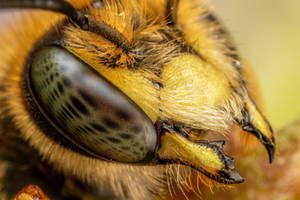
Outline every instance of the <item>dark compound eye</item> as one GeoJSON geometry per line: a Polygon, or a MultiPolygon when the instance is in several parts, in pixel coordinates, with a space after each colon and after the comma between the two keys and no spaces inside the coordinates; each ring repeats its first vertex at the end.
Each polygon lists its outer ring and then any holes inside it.
{"type": "Polygon", "coordinates": [[[58,132],[83,149],[88,152],[98,156],[122,162],[141,162],[151,153],[153,153],[157,144],[157,134],[151,121],[141,109],[117,88],[89,66],[64,49],[50,45],[39,50],[34,57],[30,70],[30,86],[32,95],[39,106],[42,112],[52,125],[56,128],[58,132]]]}

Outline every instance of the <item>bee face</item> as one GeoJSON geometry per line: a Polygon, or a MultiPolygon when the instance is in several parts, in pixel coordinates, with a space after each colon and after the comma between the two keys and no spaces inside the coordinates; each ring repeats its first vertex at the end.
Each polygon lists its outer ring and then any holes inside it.
{"type": "Polygon", "coordinates": [[[202,1],[197,2],[189,0],[149,1],[70,1],[70,4],[63,1],[57,1],[58,7],[39,4],[33,1],[27,5],[18,0],[16,5],[8,2],[0,3],[0,7],[35,7],[55,11],[50,13],[41,11],[25,15],[18,23],[23,26],[8,31],[3,40],[5,49],[1,55],[1,75],[6,92],[1,95],[1,100],[22,136],[33,147],[50,163],[64,172],[98,187],[103,187],[107,184],[111,185],[116,196],[133,199],[148,199],[147,195],[153,195],[159,198],[165,192],[155,192],[159,187],[165,189],[175,182],[180,185],[186,184],[187,177],[204,175],[215,181],[227,184],[240,183],[243,179],[234,168],[232,159],[223,152],[224,141],[199,140],[199,132],[211,132],[226,135],[233,124],[237,124],[247,131],[254,134],[266,147],[272,162],[274,151],[274,138],[270,126],[247,91],[247,82],[243,72],[243,67],[234,47],[224,30],[216,19],[207,9],[202,1]],[[26,39],[18,39],[14,47],[8,44],[21,32],[26,39]],[[67,17],[60,15],[54,12],[64,13],[67,17]]]}

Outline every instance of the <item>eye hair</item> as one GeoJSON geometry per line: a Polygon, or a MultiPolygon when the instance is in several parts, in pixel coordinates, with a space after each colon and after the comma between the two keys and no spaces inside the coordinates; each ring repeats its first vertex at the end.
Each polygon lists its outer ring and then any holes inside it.
{"type": "Polygon", "coordinates": [[[66,15],[82,29],[88,31],[98,34],[109,40],[127,52],[130,47],[128,40],[118,31],[109,25],[102,22],[94,21],[96,20],[89,19],[87,14],[81,12],[75,8],[69,3],[63,0],[0,0],[0,9],[11,8],[18,8],[39,9],[57,12],[66,15]]]}

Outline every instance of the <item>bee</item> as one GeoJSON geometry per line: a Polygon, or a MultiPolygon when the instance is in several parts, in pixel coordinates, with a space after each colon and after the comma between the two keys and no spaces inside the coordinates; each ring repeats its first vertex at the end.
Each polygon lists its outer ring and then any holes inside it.
{"type": "Polygon", "coordinates": [[[257,105],[254,94],[250,89],[247,70],[226,30],[208,8],[203,0],[68,0],[0,0],[0,8],[37,9],[19,15],[12,26],[3,32],[1,39],[0,68],[1,92],[0,96],[1,114],[1,160],[2,197],[10,199],[22,187],[28,184],[35,184],[41,187],[50,198],[57,199],[89,198],[94,199],[175,199],[182,195],[188,198],[201,189],[203,184],[236,184],[245,181],[234,168],[234,160],[223,150],[224,140],[204,139],[216,135],[230,138],[232,127],[237,126],[256,137],[266,147],[270,163],[274,160],[275,140],[271,127],[257,105]]]}

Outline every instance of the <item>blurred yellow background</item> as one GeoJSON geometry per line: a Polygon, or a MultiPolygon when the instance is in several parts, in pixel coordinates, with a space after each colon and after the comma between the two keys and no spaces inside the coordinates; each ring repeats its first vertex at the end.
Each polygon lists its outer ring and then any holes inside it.
{"type": "Polygon", "coordinates": [[[262,92],[267,117],[275,130],[294,119],[300,115],[300,0],[290,0],[286,1],[278,0],[211,0],[210,3],[215,10],[218,17],[221,19],[232,35],[242,56],[246,58],[253,67],[258,77],[262,92]]]}

